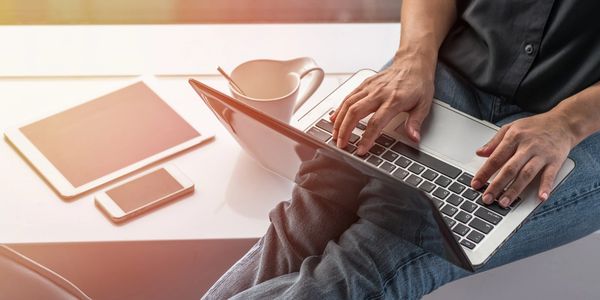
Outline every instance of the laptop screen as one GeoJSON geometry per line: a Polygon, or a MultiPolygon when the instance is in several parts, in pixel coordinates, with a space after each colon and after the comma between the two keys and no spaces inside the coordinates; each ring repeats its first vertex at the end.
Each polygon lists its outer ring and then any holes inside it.
{"type": "Polygon", "coordinates": [[[390,175],[330,146],[316,140],[301,132],[199,82],[190,79],[191,85],[240,144],[251,156],[268,169],[295,182],[289,206],[286,211],[290,218],[299,217],[302,223],[297,232],[290,233],[323,249],[329,240],[359,247],[362,243],[349,243],[359,232],[367,237],[363,242],[371,244],[376,243],[378,238],[397,239],[399,243],[410,243],[437,255],[471,272],[473,268],[432,202],[426,194],[399,181],[390,175]],[[363,224],[360,230],[352,224],[363,224]],[[315,230],[321,234],[311,234],[315,230]]]}

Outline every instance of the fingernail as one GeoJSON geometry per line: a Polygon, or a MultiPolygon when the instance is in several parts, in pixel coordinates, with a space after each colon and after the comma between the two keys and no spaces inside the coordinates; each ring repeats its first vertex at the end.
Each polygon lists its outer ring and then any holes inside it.
{"type": "Polygon", "coordinates": [[[510,204],[510,199],[507,197],[503,197],[500,202],[500,204],[504,207],[508,207],[510,204]]]}
{"type": "Polygon", "coordinates": [[[472,188],[476,190],[480,189],[482,184],[481,183],[479,180],[475,179],[473,179],[471,183],[472,188]]]}
{"type": "Polygon", "coordinates": [[[341,139],[338,139],[336,144],[338,148],[342,148],[342,143],[341,139]]]}
{"type": "Polygon", "coordinates": [[[546,201],[548,198],[548,193],[544,192],[543,192],[540,197],[542,201],[546,201]]]}
{"type": "Polygon", "coordinates": [[[420,135],[419,134],[416,130],[412,129],[412,134],[415,140],[419,140],[420,139],[420,135]]]}
{"type": "Polygon", "coordinates": [[[484,194],[482,199],[484,203],[489,204],[491,204],[493,201],[493,196],[491,194],[487,193],[488,194],[484,194]]]}

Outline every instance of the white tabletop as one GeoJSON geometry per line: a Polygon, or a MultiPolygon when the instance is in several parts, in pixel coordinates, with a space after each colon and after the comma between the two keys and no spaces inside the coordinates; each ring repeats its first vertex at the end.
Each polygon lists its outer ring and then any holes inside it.
{"type": "Polygon", "coordinates": [[[157,91],[166,101],[198,130],[211,129],[217,134],[214,141],[169,159],[196,183],[196,192],[191,196],[175,202],[120,226],[114,225],[94,206],[92,192],[69,202],[61,200],[8,143],[0,141],[0,242],[5,243],[182,239],[238,238],[262,236],[268,225],[268,211],[279,202],[290,198],[291,183],[263,169],[245,154],[186,82],[190,76],[225,91],[226,83],[216,75],[215,65],[219,64],[230,70],[239,63],[255,57],[286,59],[302,56],[311,56],[324,68],[328,76],[311,101],[317,101],[329,93],[349,74],[360,68],[379,68],[393,53],[399,38],[399,24],[378,24],[312,25],[234,25],[104,26],[50,26],[0,27],[0,39],[4,41],[0,53],[0,130],[15,126],[38,116],[44,116],[86,101],[115,89],[139,74],[157,74],[157,91]]]}

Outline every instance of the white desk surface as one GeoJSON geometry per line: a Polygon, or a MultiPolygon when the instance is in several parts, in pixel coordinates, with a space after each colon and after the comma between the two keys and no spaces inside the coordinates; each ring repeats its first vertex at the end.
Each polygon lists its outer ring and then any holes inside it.
{"type": "Polygon", "coordinates": [[[196,192],[190,197],[179,200],[123,225],[114,225],[94,206],[92,192],[69,202],[60,199],[6,141],[0,142],[0,243],[138,240],[232,238],[259,237],[268,227],[268,211],[279,202],[290,198],[291,183],[263,169],[245,154],[187,83],[189,76],[226,91],[226,83],[214,73],[217,63],[230,70],[239,63],[256,57],[286,59],[302,56],[312,56],[329,74],[311,101],[320,100],[336,87],[348,74],[365,67],[377,69],[393,55],[399,38],[399,24],[312,25],[179,25],[155,26],[14,26],[0,27],[0,38],[3,42],[0,55],[0,131],[28,120],[62,110],[113,90],[140,74],[159,74],[157,91],[170,105],[199,130],[210,127],[217,134],[214,141],[186,152],[170,160],[196,183],[196,192]]]}

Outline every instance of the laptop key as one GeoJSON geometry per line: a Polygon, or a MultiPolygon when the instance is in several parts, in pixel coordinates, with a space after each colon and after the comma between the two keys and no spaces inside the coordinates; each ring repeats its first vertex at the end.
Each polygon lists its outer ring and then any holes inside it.
{"type": "Polygon", "coordinates": [[[444,202],[436,198],[431,198],[433,201],[436,207],[436,208],[440,208],[444,203],[444,202]]]}
{"type": "Polygon", "coordinates": [[[400,155],[391,151],[386,151],[381,157],[390,162],[394,162],[399,156],[400,155]]]}
{"type": "Polygon", "coordinates": [[[443,200],[448,196],[450,192],[442,188],[438,187],[433,193],[433,195],[443,200]]]}
{"type": "Polygon", "coordinates": [[[451,194],[446,201],[449,203],[450,203],[455,206],[457,206],[465,200],[459,196],[455,194],[451,194]]]}
{"type": "Polygon", "coordinates": [[[375,155],[381,155],[387,150],[381,146],[377,144],[376,144],[368,151],[371,153],[375,155]]]}
{"type": "Polygon", "coordinates": [[[475,212],[475,216],[476,216],[492,224],[496,225],[503,219],[500,216],[482,207],[481,207],[475,212]]]}
{"type": "Polygon", "coordinates": [[[472,189],[468,188],[469,189],[466,189],[462,195],[464,197],[472,201],[476,199],[479,195],[479,192],[476,191],[472,189]]]}
{"type": "Polygon", "coordinates": [[[457,208],[452,206],[448,204],[444,206],[440,211],[445,214],[451,217],[455,214],[456,214],[458,210],[457,208]]]}
{"type": "Polygon", "coordinates": [[[451,182],[452,181],[448,178],[444,176],[440,176],[435,182],[437,184],[443,187],[447,187],[451,182]]]}
{"type": "Polygon", "coordinates": [[[393,172],[396,167],[392,164],[388,162],[384,161],[380,168],[390,173],[393,172]]]}
{"type": "Polygon", "coordinates": [[[517,207],[520,202],[521,204],[521,200],[523,200],[519,197],[516,198],[518,199],[516,199],[511,203],[509,207],[512,208],[513,208],[517,207]]]}
{"type": "Polygon", "coordinates": [[[463,211],[459,211],[457,215],[454,218],[460,222],[467,224],[472,217],[471,215],[463,211]]]}
{"type": "Polygon", "coordinates": [[[384,134],[382,134],[374,141],[377,143],[387,148],[391,146],[396,141],[395,139],[384,134]]]}
{"type": "Polygon", "coordinates": [[[482,202],[482,197],[479,197],[476,202],[478,204],[503,216],[506,216],[511,210],[511,208],[510,207],[506,208],[501,207],[497,202],[493,202],[493,203],[489,205],[482,202]]]}
{"type": "Polygon", "coordinates": [[[462,204],[460,208],[470,213],[474,211],[478,206],[475,204],[467,201],[462,204]]]}
{"type": "Polygon", "coordinates": [[[457,181],[465,185],[470,187],[471,186],[471,182],[473,178],[473,175],[471,175],[465,172],[460,176],[457,179],[457,181]]]}
{"type": "Polygon", "coordinates": [[[343,150],[351,154],[355,152],[357,148],[357,146],[350,144],[347,145],[347,146],[343,148],[343,150]]]}
{"type": "Polygon", "coordinates": [[[410,171],[416,174],[420,174],[425,168],[422,166],[416,163],[414,163],[407,169],[410,171]]]}
{"type": "Polygon", "coordinates": [[[383,160],[381,158],[371,155],[366,161],[376,166],[379,166],[382,162],[383,160]]]}
{"type": "Polygon", "coordinates": [[[364,131],[365,129],[366,131],[366,125],[360,122],[358,124],[357,122],[356,128],[357,128],[364,131]]]}
{"type": "Polygon", "coordinates": [[[354,155],[364,160],[365,159],[369,157],[371,155],[368,153],[366,153],[362,155],[357,154],[359,153],[354,153],[354,155]]]}
{"type": "Polygon", "coordinates": [[[475,231],[471,231],[471,233],[467,236],[467,240],[468,239],[475,243],[479,243],[485,236],[482,234],[474,230],[475,231]]]}
{"type": "Polygon", "coordinates": [[[486,234],[490,232],[493,228],[493,225],[491,225],[478,218],[474,218],[469,224],[469,226],[482,232],[486,234]]]}
{"type": "Polygon", "coordinates": [[[465,188],[464,186],[456,182],[453,182],[448,188],[448,189],[457,194],[460,194],[465,188]]]}
{"type": "Polygon", "coordinates": [[[357,142],[360,138],[359,136],[353,133],[352,133],[348,141],[350,142],[348,143],[356,144],[357,142]]]}
{"type": "Polygon", "coordinates": [[[395,164],[401,167],[406,168],[409,164],[410,166],[411,161],[408,159],[404,157],[399,157],[395,162],[395,164]]]}
{"type": "Polygon", "coordinates": [[[456,224],[456,221],[446,216],[443,216],[443,218],[446,224],[451,228],[456,224]]]}
{"type": "Polygon", "coordinates": [[[468,248],[469,249],[474,249],[476,245],[476,244],[473,243],[466,239],[462,239],[460,243],[462,245],[468,248]]]}
{"type": "Polygon", "coordinates": [[[470,230],[470,228],[460,223],[458,223],[453,229],[452,231],[456,233],[461,236],[463,236],[467,234],[470,230]]]}
{"type": "Polygon", "coordinates": [[[411,174],[405,181],[407,183],[415,187],[419,186],[418,185],[422,180],[421,178],[411,174]]]}
{"type": "Polygon", "coordinates": [[[400,179],[404,179],[408,174],[408,171],[404,170],[400,168],[398,168],[391,174],[400,179]]]}
{"type": "Polygon", "coordinates": [[[419,186],[419,190],[420,189],[426,192],[431,192],[436,186],[432,183],[428,181],[423,181],[423,183],[419,186]]]}
{"type": "Polygon", "coordinates": [[[396,142],[391,149],[396,152],[431,168],[449,177],[454,178],[461,174],[461,170],[442,161],[429,155],[419,151],[404,144],[400,142],[396,142]]]}
{"type": "Polygon", "coordinates": [[[429,169],[426,169],[421,176],[428,180],[433,181],[439,174],[429,169]]]}
{"type": "MultiPolygon", "coordinates": [[[[340,148],[343,150],[351,154],[354,153],[357,148],[358,147],[352,144],[347,144],[344,148],[340,148]]],[[[333,146],[336,147],[337,147],[336,143],[332,140],[329,140],[328,144],[333,146]]]]}
{"type": "Polygon", "coordinates": [[[311,127],[307,132],[309,135],[322,142],[326,142],[329,140],[330,136],[329,134],[325,132],[314,127],[311,127]]]}
{"type": "Polygon", "coordinates": [[[323,119],[320,119],[315,125],[321,129],[326,131],[332,134],[333,130],[333,123],[323,119]]]}

